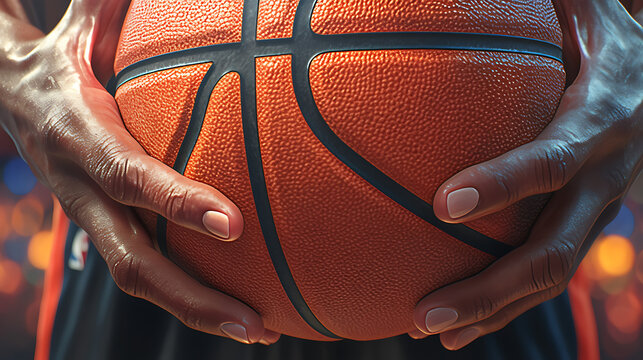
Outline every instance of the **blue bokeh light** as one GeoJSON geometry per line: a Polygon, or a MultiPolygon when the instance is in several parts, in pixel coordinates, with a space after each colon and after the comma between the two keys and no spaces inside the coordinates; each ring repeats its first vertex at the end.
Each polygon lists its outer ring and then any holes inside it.
{"type": "Polygon", "coordinates": [[[5,257],[18,263],[22,263],[26,261],[28,251],[29,239],[23,238],[14,238],[6,241],[3,248],[5,257]]]}
{"type": "Polygon", "coordinates": [[[3,177],[4,183],[11,192],[16,195],[24,195],[29,193],[34,187],[37,181],[27,164],[19,157],[14,157],[4,166],[3,177]]]}
{"type": "Polygon", "coordinates": [[[630,209],[626,206],[622,206],[618,214],[614,220],[604,228],[603,232],[607,235],[619,235],[628,238],[632,235],[635,227],[635,220],[634,215],[630,209]]]}

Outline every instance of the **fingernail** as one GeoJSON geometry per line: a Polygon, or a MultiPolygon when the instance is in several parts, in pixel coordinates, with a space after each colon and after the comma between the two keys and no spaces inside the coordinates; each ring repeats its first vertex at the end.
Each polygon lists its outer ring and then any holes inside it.
{"type": "Polygon", "coordinates": [[[467,345],[476,339],[480,334],[480,330],[476,328],[468,328],[460,333],[457,337],[457,339],[454,345],[454,349],[459,349],[467,345]]]}
{"type": "Polygon", "coordinates": [[[233,339],[244,343],[249,344],[250,342],[247,335],[246,328],[241,325],[234,323],[226,323],[221,326],[221,331],[233,339]]]}
{"type": "Polygon", "coordinates": [[[469,213],[478,206],[479,194],[475,188],[467,187],[449,193],[447,197],[447,207],[450,217],[454,219],[459,218],[469,213]]]}
{"type": "Polygon", "coordinates": [[[440,332],[457,321],[458,317],[458,313],[454,310],[449,308],[437,308],[431,310],[427,312],[425,320],[426,326],[429,332],[434,333],[440,332]]]}
{"type": "Polygon", "coordinates": [[[215,235],[228,240],[230,230],[229,229],[229,221],[228,216],[220,212],[214,211],[207,211],[204,215],[202,220],[205,227],[209,231],[215,235]]]}

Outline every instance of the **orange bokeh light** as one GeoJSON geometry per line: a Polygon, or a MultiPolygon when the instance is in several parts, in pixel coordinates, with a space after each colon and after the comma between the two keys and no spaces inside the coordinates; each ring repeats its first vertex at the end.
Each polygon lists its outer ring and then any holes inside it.
{"type": "Polygon", "coordinates": [[[627,238],[617,235],[608,235],[601,239],[597,245],[597,262],[603,272],[611,276],[622,276],[631,271],[634,264],[635,252],[631,242],[627,238]]]}
{"type": "Polygon", "coordinates": [[[643,284],[643,251],[642,251],[638,254],[635,267],[635,273],[639,281],[643,284]]]}
{"type": "Polygon", "coordinates": [[[34,235],[31,239],[29,243],[28,250],[28,258],[30,263],[36,268],[44,270],[46,269],[48,265],[53,241],[53,237],[51,231],[41,231],[34,235]]]}
{"type": "Polygon", "coordinates": [[[31,236],[41,230],[44,219],[44,211],[43,206],[39,200],[31,196],[27,196],[16,203],[11,214],[11,223],[14,231],[18,234],[24,236],[31,236]]]}
{"type": "Polygon", "coordinates": [[[7,239],[11,232],[11,224],[9,220],[9,212],[6,206],[2,205],[0,205],[0,244],[3,240],[7,239]]]}
{"type": "Polygon", "coordinates": [[[610,296],[605,303],[605,306],[607,318],[612,325],[622,333],[630,334],[639,332],[643,320],[642,305],[638,296],[631,291],[625,291],[625,292],[615,295],[610,296]]]}
{"type": "Polygon", "coordinates": [[[12,261],[8,260],[0,260],[0,293],[11,294],[15,294],[19,288],[22,282],[22,275],[20,266],[16,263],[12,261]]]}

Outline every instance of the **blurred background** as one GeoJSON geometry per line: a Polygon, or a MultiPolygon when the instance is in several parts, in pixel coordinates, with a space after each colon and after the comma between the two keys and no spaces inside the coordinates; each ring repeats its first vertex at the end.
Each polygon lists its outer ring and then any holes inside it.
{"type": "MultiPolygon", "coordinates": [[[[51,223],[53,202],[51,194],[45,187],[38,183],[26,164],[21,160],[7,135],[0,129],[0,359],[33,359],[38,315],[43,286],[44,272],[48,265],[52,242],[51,223]]],[[[643,176],[638,177],[617,217],[598,238],[579,269],[590,291],[597,324],[602,359],[643,359],[643,334],[641,330],[643,321],[643,176]]],[[[64,8],[49,0],[22,1],[32,22],[42,29],[50,29],[62,15],[64,8]]]]}
{"type": "MultiPolygon", "coordinates": [[[[9,138],[0,129],[0,359],[33,359],[38,314],[43,285],[44,271],[47,267],[52,243],[51,224],[53,200],[48,190],[37,181],[25,163],[17,154],[9,138]]],[[[597,322],[602,359],[643,359],[643,334],[641,330],[643,319],[643,175],[632,188],[619,214],[598,239],[580,267],[589,286],[597,322]]]]}

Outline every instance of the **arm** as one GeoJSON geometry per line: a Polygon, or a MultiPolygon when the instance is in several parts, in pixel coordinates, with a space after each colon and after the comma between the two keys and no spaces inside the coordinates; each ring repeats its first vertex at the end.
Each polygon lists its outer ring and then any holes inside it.
{"type": "MultiPolygon", "coordinates": [[[[516,317],[533,307],[562,293],[586,253],[601,230],[617,214],[625,194],[643,166],[643,29],[617,0],[590,1],[580,0],[561,0],[557,2],[567,42],[565,52],[568,69],[578,69],[562,99],[555,118],[537,139],[497,158],[466,169],[446,181],[436,192],[434,206],[436,215],[445,222],[454,223],[466,222],[499,210],[530,195],[554,192],[552,197],[532,229],[527,242],[477,275],[433,292],[418,303],[414,316],[418,330],[409,334],[415,338],[440,333],[442,344],[449,349],[459,349],[481,336],[499,330],[516,317]],[[471,199],[462,199],[462,188],[475,188],[479,194],[474,206],[457,209],[458,204],[472,203],[471,199]],[[449,213],[460,213],[460,217],[451,217],[449,213]]],[[[626,4],[641,17],[641,0],[633,0],[626,4]]]]}
{"type": "Polygon", "coordinates": [[[279,335],[265,331],[260,316],[246,305],[213,289],[203,286],[154,249],[152,241],[130,207],[138,207],[157,212],[172,221],[223,241],[233,241],[241,235],[243,222],[239,209],[219,192],[204,184],[187,179],[145,153],[124,127],[114,100],[101,86],[111,75],[115,50],[120,30],[129,2],[125,0],[73,0],[64,17],[51,33],[45,35],[26,22],[17,1],[0,1],[0,104],[9,111],[0,121],[40,181],[51,189],[69,217],[88,232],[95,246],[105,260],[117,285],[131,295],[144,298],[166,309],[190,327],[218,335],[229,336],[243,342],[275,342],[279,335]]]}

